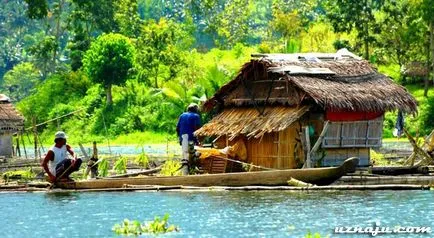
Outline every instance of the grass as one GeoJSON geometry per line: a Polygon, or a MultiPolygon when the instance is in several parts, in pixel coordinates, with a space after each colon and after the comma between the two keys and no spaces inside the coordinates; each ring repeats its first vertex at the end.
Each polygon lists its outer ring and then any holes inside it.
{"type": "MultiPolygon", "coordinates": [[[[405,86],[408,91],[413,95],[418,103],[418,114],[416,115],[405,115],[405,126],[410,133],[414,136],[423,130],[420,129],[424,127],[421,117],[419,115],[424,115],[427,109],[428,98],[434,98],[434,91],[432,88],[428,90],[428,97],[424,97],[424,89],[423,85],[419,84],[412,84],[405,86]]],[[[396,139],[396,141],[408,141],[404,136],[398,140],[398,138],[393,137],[392,132],[394,128],[396,122],[397,112],[388,112],[385,114],[385,118],[383,132],[383,138],[387,138],[389,140],[383,140],[385,141],[396,139]]],[[[418,136],[427,136],[421,134],[418,136]]]]}

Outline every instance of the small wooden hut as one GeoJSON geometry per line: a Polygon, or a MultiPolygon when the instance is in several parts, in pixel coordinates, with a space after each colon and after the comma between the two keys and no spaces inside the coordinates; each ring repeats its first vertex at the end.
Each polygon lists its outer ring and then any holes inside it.
{"type": "Polygon", "coordinates": [[[13,146],[12,141],[12,135],[23,130],[24,123],[24,119],[15,109],[9,98],[3,94],[0,94],[0,156],[4,156],[4,157],[8,158],[12,156],[12,148],[13,146]]]}
{"type": "Polygon", "coordinates": [[[331,166],[341,164],[346,158],[355,156],[360,158],[359,166],[368,166],[370,162],[370,148],[382,146],[383,115],[386,111],[401,110],[406,113],[415,113],[417,109],[417,102],[407,90],[384,75],[377,72],[373,66],[348,51],[339,51],[335,54],[318,53],[296,54],[265,54],[251,55],[255,58],[244,65],[236,77],[218,90],[203,106],[204,112],[214,112],[216,116],[194,133],[199,137],[215,137],[215,143],[220,149],[242,138],[247,148],[247,163],[265,167],[281,169],[306,167],[331,166]]]}

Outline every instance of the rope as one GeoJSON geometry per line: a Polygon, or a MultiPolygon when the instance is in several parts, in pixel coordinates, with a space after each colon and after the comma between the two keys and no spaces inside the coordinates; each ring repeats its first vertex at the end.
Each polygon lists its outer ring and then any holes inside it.
{"type": "Polygon", "coordinates": [[[276,170],[276,169],[260,166],[252,164],[247,163],[240,161],[227,158],[219,156],[217,156],[213,155],[213,157],[215,157],[226,160],[233,162],[242,164],[257,168],[268,170],[276,170]]]}

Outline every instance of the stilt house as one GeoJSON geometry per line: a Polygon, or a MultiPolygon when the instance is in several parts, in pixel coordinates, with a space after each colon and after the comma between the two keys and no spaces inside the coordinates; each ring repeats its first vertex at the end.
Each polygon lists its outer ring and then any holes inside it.
{"type": "Polygon", "coordinates": [[[8,158],[12,156],[12,135],[22,130],[24,125],[24,119],[15,109],[9,98],[3,94],[0,94],[0,156],[4,156],[4,157],[8,158]]]}
{"type": "Polygon", "coordinates": [[[200,138],[213,137],[217,146],[221,148],[233,144],[236,140],[243,139],[247,149],[247,163],[270,168],[284,169],[290,168],[329,166],[339,165],[346,159],[354,156],[360,158],[359,166],[368,166],[370,162],[370,148],[380,147],[382,143],[383,115],[387,111],[401,110],[406,113],[416,113],[417,103],[413,96],[403,87],[395,83],[385,75],[377,72],[375,68],[366,61],[345,50],[341,50],[334,54],[319,53],[293,54],[265,54],[251,55],[255,58],[243,65],[237,76],[218,90],[203,106],[204,112],[213,112],[216,116],[194,133],[200,138]]]}

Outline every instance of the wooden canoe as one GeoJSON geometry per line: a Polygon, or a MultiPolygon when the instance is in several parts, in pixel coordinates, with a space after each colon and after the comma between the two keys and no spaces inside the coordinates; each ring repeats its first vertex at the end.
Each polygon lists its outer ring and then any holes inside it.
{"type": "Polygon", "coordinates": [[[198,175],[157,177],[159,176],[135,178],[123,178],[101,179],[62,183],[58,183],[56,187],[68,189],[96,189],[121,188],[130,185],[154,185],[171,186],[178,185],[203,187],[214,186],[240,186],[263,185],[270,186],[287,185],[289,180],[292,178],[308,183],[319,185],[327,185],[332,183],[347,173],[354,172],[359,160],[358,158],[349,158],[341,166],[336,167],[301,169],[276,170],[253,172],[230,173],[216,174],[208,174],[198,175]]]}

